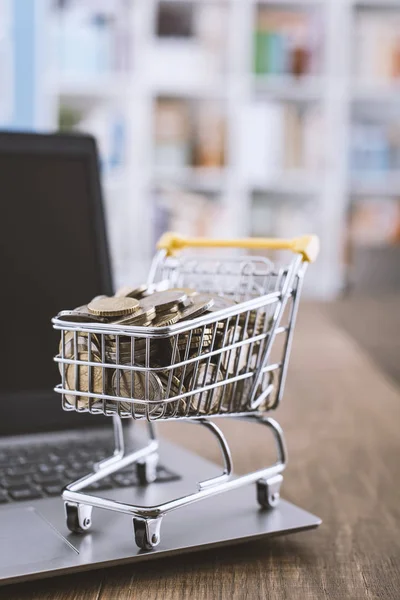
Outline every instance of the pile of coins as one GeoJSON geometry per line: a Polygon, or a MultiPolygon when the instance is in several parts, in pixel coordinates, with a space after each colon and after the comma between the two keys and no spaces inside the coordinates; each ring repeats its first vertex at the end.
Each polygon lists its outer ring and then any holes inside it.
{"type": "MultiPolygon", "coordinates": [[[[64,359],[89,363],[104,363],[106,367],[73,362],[59,363],[65,389],[94,394],[91,398],[77,394],[64,394],[67,407],[83,411],[88,409],[112,414],[117,411],[123,416],[150,416],[154,418],[223,412],[235,412],[245,410],[252,379],[248,378],[237,382],[222,382],[255,369],[262,350],[262,341],[252,339],[265,331],[266,315],[262,310],[253,310],[203,325],[185,329],[179,335],[169,331],[162,337],[143,330],[143,336],[137,331],[127,334],[89,333],[65,329],[60,345],[60,356],[64,359]],[[168,403],[164,401],[181,395],[185,397],[168,403]],[[102,396],[122,398],[118,402],[102,396]],[[215,388],[198,391],[215,384],[215,388]],[[138,369],[124,368],[125,364],[138,369]],[[137,401],[124,402],[124,398],[137,401]]],[[[135,288],[122,288],[114,297],[98,296],[86,305],[59,313],[58,318],[65,322],[119,325],[149,328],[169,327],[177,323],[187,322],[189,326],[192,319],[233,307],[237,304],[233,299],[215,294],[200,293],[188,288],[177,288],[154,292],[143,285],[135,288]]]]}

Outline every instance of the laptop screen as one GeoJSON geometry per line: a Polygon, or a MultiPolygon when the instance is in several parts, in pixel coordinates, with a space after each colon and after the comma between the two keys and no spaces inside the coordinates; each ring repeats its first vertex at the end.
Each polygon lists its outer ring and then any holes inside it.
{"type": "Polygon", "coordinates": [[[89,137],[22,135],[0,135],[0,179],[1,201],[0,236],[0,278],[1,284],[0,307],[0,435],[52,430],[105,424],[102,418],[61,411],[61,397],[51,390],[60,379],[57,365],[52,361],[59,344],[59,333],[52,329],[51,320],[60,310],[84,304],[95,295],[111,293],[112,289],[104,227],[95,144],[89,137]]]}

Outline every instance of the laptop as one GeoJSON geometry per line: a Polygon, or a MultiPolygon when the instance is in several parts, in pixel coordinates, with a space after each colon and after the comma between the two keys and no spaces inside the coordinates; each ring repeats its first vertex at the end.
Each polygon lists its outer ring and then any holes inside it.
{"type": "MultiPolygon", "coordinates": [[[[113,453],[112,427],[109,418],[62,411],[59,396],[52,391],[60,377],[53,359],[59,341],[50,319],[63,309],[82,305],[96,295],[114,293],[102,199],[96,144],[91,136],[25,134],[0,133],[0,178],[1,200],[0,238],[0,280],[2,284],[0,303],[0,580],[2,584],[149,559],[257,538],[263,536],[316,527],[320,522],[318,518],[284,500],[272,511],[257,510],[254,485],[231,491],[229,503],[223,494],[173,512],[164,519],[161,544],[153,551],[145,552],[136,548],[132,523],[127,515],[96,509],[93,514],[93,526],[87,534],[72,533],[67,529],[61,490],[66,484],[90,472],[94,463],[113,453]]],[[[162,442],[156,482],[140,486],[134,468],[130,467],[92,486],[91,493],[127,502],[152,505],[193,492],[197,482],[220,474],[218,466],[173,445],[162,442]]],[[[128,445],[133,448],[142,444],[146,429],[129,424],[124,426],[128,445]]]]}

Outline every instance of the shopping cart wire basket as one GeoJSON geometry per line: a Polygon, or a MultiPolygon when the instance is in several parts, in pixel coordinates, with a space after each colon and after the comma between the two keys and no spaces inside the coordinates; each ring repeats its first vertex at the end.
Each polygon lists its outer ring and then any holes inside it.
{"type": "Polygon", "coordinates": [[[136,544],[143,549],[150,550],[159,544],[161,520],[165,514],[186,504],[253,482],[257,482],[257,498],[262,507],[271,508],[278,504],[283,471],[287,462],[283,432],[276,421],[266,416],[267,411],[275,409],[282,398],[293,332],[302,284],[308,263],[316,259],[320,247],[317,236],[305,236],[289,240],[258,238],[231,240],[211,240],[203,238],[188,238],[167,232],[161,239],[149,273],[148,283],[149,289],[189,288],[205,294],[211,294],[215,300],[212,310],[200,316],[163,327],[149,327],[107,323],[70,322],[56,316],[52,321],[54,328],[61,332],[60,351],[55,358],[61,372],[61,383],[55,389],[61,396],[64,410],[111,416],[113,420],[115,447],[114,455],[96,465],[93,472],[66,487],[63,492],[69,530],[82,533],[90,528],[92,508],[97,507],[130,514],[133,518],[136,544]],[[199,483],[197,491],[188,496],[150,507],[129,505],[86,493],[84,489],[115,472],[135,463],[140,482],[144,484],[155,481],[158,456],[158,447],[153,421],[184,420],[204,426],[214,435],[220,446],[224,462],[223,474],[199,483]],[[239,477],[234,476],[230,448],[221,430],[210,417],[237,417],[265,426],[273,433],[277,449],[277,462],[270,467],[239,477]],[[244,248],[252,250],[291,251],[294,255],[289,263],[278,267],[268,258],[250,255],[212,256],[207,250],[194,255],[192,248],[244,248]],[[136,452],[125,452],[122,418],[148,421],[149,437],[147,445],[136,452]],[[86,352],[80,351],[84,335],[86,352]],[[111,357],[107,350],[111,343],[114,350],[111,357]],[[86,374],[84,386],[81,381],[81,372],[86,374]],[[196,339],[196,352],[191,351],[196,339]]]}

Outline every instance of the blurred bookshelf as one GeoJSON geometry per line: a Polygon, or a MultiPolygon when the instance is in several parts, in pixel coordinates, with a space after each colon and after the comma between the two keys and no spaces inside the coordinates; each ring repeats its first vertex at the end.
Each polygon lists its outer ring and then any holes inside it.
{"type": "MultiPolygon", "coordinates": [[[[307,282],[307,294],[328,299],[340,293],[349,278],[349,266],[344,257],[347,242],[359,246],[360,239],[369,240],[367,233],[354,234],[356,207],[382,198],[384,215],[397,214],[392,206],[400,197],[400,155],[396,130],[400,115],[397,109],[400,83],[400,0],[163,0],[100,2],[49,2],[49,41],[52,58],[46,90],[53,102],[48,127],[93,132],[99,144],[113,259],[117,285],[145,279],[157,235],[169,227],[187,233],[218,236],[273,235],[288,236],[315,231],[322,239],[322,255],[307,282]],[[390,105],[391,121],[383,118],[390,105]]],[[[358,222],[366,228],[375,209],[362,208],[358,222]]],[[[390,234],[387,243],[397,245],[397,236],[390,234]]],[[[384,228],[385,216],[376,220],[384,228]]]]}

